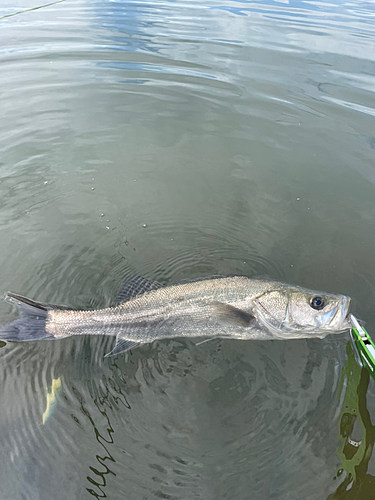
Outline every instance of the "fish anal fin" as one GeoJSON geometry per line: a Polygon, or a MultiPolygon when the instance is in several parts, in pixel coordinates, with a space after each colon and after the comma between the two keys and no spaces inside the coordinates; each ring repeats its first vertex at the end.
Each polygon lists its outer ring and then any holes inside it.
{"type": "Polygon", "coordinates": [[[108,357],[116,355],[122,353],[120,352],[125,352],[133,348],[137,347],[142,343],[132,341],[117,337],[115,346],[113,350],[105,355],[104,357],[108,357]]]}
{"type": "Polygon", "coordinates": [[[215,302],[213,305],[215,311],[223,321],[243,327],[251,327],[256,320],[255,316],[241,309],[235,307],[231,305],[219,302],[215,302]]]}
{"type": "Polygon", "coordinates": [[[148,291],[155,290],[162,287],[163,285],[157,282],[150,279],[135,275],[132,275],[124,280],[120,286],[116,300],[116,305],[118,305],[129,300],[134,297],[142,294],[148,291]]]}

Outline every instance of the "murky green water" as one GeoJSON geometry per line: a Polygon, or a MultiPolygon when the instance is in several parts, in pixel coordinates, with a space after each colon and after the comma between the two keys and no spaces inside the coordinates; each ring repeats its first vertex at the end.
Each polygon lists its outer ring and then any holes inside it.
{"type": "MultiPolygon", "coordinates": [[[[270,1],[262,3],[216,0],[180,2],[61,1],[42,6],[34,0],[2,1],[0,15],[0,289],[18,292],[36,299],[85,308],[111,304],[124,274],[137,273],[164,282],[211,273],[261,275],[317,289],[348,294],[355,299],[354,312],[367,321],[367,330],[375,336],[375,98],[375,13],[374,2],[270,1]]],[[[160,341],[133,351],[132,356],[102,359],[114,341],[94,338],[8,345],[0,349],[0,497],[5,500],[115,499],[290,500],[343,499],[368,500],[374,498],[375,462],[371,455],[375,434],[375,385],[346,352],[347,334],[322,340],[273,342],[216,341],[198,347],[186,340],[160,341]]],[[[0,303],[1,324],[16,315],[8,304],[0,303]]]]}

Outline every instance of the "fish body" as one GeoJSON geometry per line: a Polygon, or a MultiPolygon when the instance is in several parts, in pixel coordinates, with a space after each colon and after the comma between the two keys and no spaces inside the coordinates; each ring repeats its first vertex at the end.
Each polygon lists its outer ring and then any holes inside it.
{"type": "Polygon", "coordinates": [[[116,303],[113,307],[84,311],[72,310],[48,304],[40,304],[9,292],[8,298],[18,306],[21,318],[0,329],[0,339],[5,340],[35,340],[43,338],[59,339],[74,335],[104,335],[117,337],[116,346],[110,355],[159,339],[178,337],[228,338],[246,340],[287,339],[309,337],[323,337],[330,333],[339,333],[351,327],[348,318],[350,298],[343,295],[318,292],[272,280],[254,279],[244,276],[216,276],[182,281],[166,286],[139,276],[132,276],[124,281],[120,289],[116,303]]]}

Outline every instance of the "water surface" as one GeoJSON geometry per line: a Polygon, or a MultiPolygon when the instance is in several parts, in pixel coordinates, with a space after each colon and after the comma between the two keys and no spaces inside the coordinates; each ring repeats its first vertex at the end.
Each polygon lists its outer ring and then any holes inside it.
{"type": "MultiPolygon", "coordinates": [[[[59,1],[39,5],[36,0],[3,1],[0,7],[0,276],[1,290],[12,290],[37,299],[86,309],[112,304],[122,278],[132,272],[165,282],[207,274],[232,273],[270,277],[312,288],[348,294],[354,298],[354,312],[367,321],[367,330],[375,336],[375,167],[374,85],[375,65],[375,11],[373,2],[274,1],[254,2],[223,0],[192,1],[59,1]]],[[[265,342],[217,341],[197,346],[189,340],[163,340],[136,350],[130,355],[103,360],[113,341],[95,338],[8,345],[0,349],[1,410],[0,415],[1,497],[30,500],[92,498],[126,499],[283,500],[349,499],[368,500],[373,493],[375,466],[373,458],[375,393],[373,381],[352,362],[347,334],[323,339],[265,342]],[[48,394],[51,408],[45,418],[48,394]]],[[[15,312],[4,302],[0,306],[1,324],[13,319],[15,312]]]]}

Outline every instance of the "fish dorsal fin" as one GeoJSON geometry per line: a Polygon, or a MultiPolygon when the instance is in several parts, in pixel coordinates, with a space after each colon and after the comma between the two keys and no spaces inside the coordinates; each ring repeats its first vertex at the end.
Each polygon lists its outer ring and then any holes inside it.
{"type": "Polygon", "coordinates": [[[222,320],[229,323],[237,325],[243,327],[251,327],[256,320],[255,316],[245,311],[228,304],[223,303],[219,302],[215,302],[213,305],[215,311],[222,320]]]}
{"type": "Polygon", "coordinates": [[[121,285],[118,292],[115,305],[125,302],[138,295],[140,295],[148,291],[155,290],[162,287],[163,285],[157,282],[150,279],[135,275],[132,275],[124,280],[121,285]]]}
{"type": "Polygon", "coordinates": [[[115,346],[113,350],[105,355],[104,357],[108,357],[116,355],[122,352],[124,352],[136,347],[140,345],[140,343],[139,342],[135,342],[124,339],[117,336],[115,346]]]}

